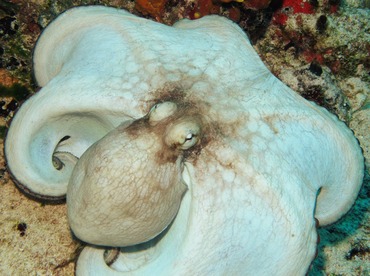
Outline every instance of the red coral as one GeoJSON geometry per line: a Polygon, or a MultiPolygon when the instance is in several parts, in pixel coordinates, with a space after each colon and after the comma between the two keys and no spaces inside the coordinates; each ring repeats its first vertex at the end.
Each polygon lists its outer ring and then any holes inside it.
{"type": "Polygon", "coordinates": [[[321,53],[317,53],[312,50],[307,49],[307,50],[304,51],[303,54],[304,57],[307,62],[310,63],[314,61],[315,61],[320,64],[324,64],[324,58],[322,54],[321,53]]]}
{"type": "Polygon", "coordinates": [[[230,7],[232,8],[228,9],[228,18],[235,22],[239,22],[241,17],[241,13],[239,8],[235,7],[230,7]]]}
{"type": "Polygon", "coordinates": [[[337,13],[339,9],[339,5],[338,4],[336,5],[330,5],[329,10],[330,13],[337,13]]]}
{"type": "Polygon", "coordinates": [[[286,13],[282,12],[276,12],[274,16],[272,22],[273,20],[273,23],[280,25],[285,25],[287,20],[288,20],[288,15],[286,13]]]}
{"type": "Polygon", "coordinates": [[[144,15],[148,14],[152,16],[158,20],[156,21],[160,21],[161,15],[163,14],[164,8],[167,2],[167,0],[135,0],[135,9],[144,14],[144,15]]]}
{"type": "Polygon", "coordinates": [[[198,0],[195,5],[188,13],[188,15],[190,19],[197,19],[204,16],[211,14],[218,14],[220,11],[220,7],[219,5],[215,5],[212,0],[198,0]]]}
{"type": "Polygon", "coordinates": [[[330,13],[337,13],[339,9],[340,0],[327,0],[327,4],[329,5],[329,9],[328,9],[330,13]]]}
{"type": "Polygon", "coordinates": [[[315,10],[312,4],[307,0],[283,0],[282,7],[282,9],[287,8],[292,8],[292,11],[294,14],[297,13],[311,14],[315,13],[315,10]]]}
{"type": "Polygon", "coordinates": [[[268,7],[271,1],[272,0],[246,0],[248,1],[244,1],[243,4],[245,7],[250,9],[257,10],[264,9],[268,7]]]}
{"type": "Polygon", "coordinates": [[[311,14],[315,13],[315,7],[307,0],[297,0],[299,1],[291,0],[283,0],[280,9],[276,11],[273,18],[273,23],[281,25],[285,25],[286,22],[290,14],[297,14],[301,13],[306,14],[311,14]]]}

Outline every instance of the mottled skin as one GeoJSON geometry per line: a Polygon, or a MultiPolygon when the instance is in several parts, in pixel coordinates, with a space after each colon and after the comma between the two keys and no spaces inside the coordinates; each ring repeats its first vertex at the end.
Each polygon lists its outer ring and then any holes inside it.
{"type": "Polygon", "coordinates": [[[15,117],[9,131],[5,150],[10,170],[29,194],[59,198],[67,191],[68,214],[72,229],[80,239],[96,245],[123,246],[117,260],[109,267],[104,261],[102,248],[87,246],[78,259],[76,274],[83,275],[304,275],[315,255],[317,239],[315,217],[324,225],[333,223],[349,210],[361,186],[363,173],[363,160],[359,146],[351,131],[333,115],[300,97],[273,76],[263,64],[242,31],[224,18],[212,16],[193,21],[184,20],[171,27],[141,19],[122,11],[99,7],[82,7],[65,13],[46,29],[35,49],[35,75],[43,89],[26,102],[15,117]],[[149,240],[165,229],[160,238],[149,240]],[[137,243],[148,241],[145,245],[137,247],[137,243]]]}
{"type": "Polygon", "coordinates": [[[128,246],[142,243],[153,238],[163,231],[171,222],[178,211],[186,186],[182,179],[184,151],[192,147],[196,147],[201,135],[201,120],[192,116],[184,116],[184,110],[178,111],[166,109],[167,102],[154,106],[149,115],[132,123],[125,123],[114,130],[89,148],[83,155],[77,164],[71,177],[67,195],[68,216],[71,227],[76,236],[91,244],[115,246],[128,246]]]}

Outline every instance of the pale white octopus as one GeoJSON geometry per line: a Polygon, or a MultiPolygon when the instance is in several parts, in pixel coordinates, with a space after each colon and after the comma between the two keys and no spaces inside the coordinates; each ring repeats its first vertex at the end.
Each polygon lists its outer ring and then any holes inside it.
{"type": "Polygon", "coordinates": [[[42,89],[22,105],[12,123],[7,136],[5,150],[8,166],[21,188],[31,196],[47,199],[61,199],[67,194],[68,216],[72,231],[80,239],[89,244],[79,256],[76,273],[82,275],[304,275],[315,255],[317,239],[315,216],[322,226],[333,223],[349,210],[359,192],[363,175],[363,158],[358,144],[351,131],[332,114],[299,96],[272,75],[264,65],[239,27],[221,16],[209,16],[195,21],[183,20],[170,27],[134,16],[125,11],[106,7],[92,6],[72,9],[62,14],[43,32],[34,52],[34,65],[36,80],[42,89]],[[121,247],[119,257],[109,266],[104,260],[105,247],[121,247]]]}

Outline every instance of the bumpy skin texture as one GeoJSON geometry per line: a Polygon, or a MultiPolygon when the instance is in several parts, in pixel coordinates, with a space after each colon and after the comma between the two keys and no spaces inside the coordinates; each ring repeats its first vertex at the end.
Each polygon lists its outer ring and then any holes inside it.
{"type": "MultiPolygon", "coordinates": [[[[145,242],[161,233],[171,222],[177,213],[183,195],[186,189],[181,176],[183,156],[179,146],[183,145],[186,140],[179,138],[180,144],[174,143],[166,144],[162,131],[168,136],[168,132],[181,133],[164,119],[158,122],[150,122],[150,116],[129,124],[124,124],[111,132],[87,150],[76,165],[69,183],[67,195],[68,216],[71,228],[76,236],[89,243],[98,245],[121,246],[130,246],[145,242]],[[169,129],[163,128],[163,124],[170,124],[169,129]],[[95,204],[99,201],[103,204],[95,204]]],[[[181,121],[180,117],[175,121],[181,121]]]]}
{"type": "Polygon", "coordinates": [[[357,142],[350,130],[332,114],[297,95],[272,75],[258,57],[244,33],[233,23],[216,15],[193,21],[183,20],[170,27],[136,17],[124,11],[101,7],[81,7],[66,12],[54,21],[43,33],[35,50],[35,76],[43,89],[24,104],[13,120],[7,137],[5,150],[9,168],[20,184],[30,194],[57,198],[65,194],[69,180],[67,199],[69,217],[72,228],[80,239],[100,245],[117,246],[133,245],[151,238],[170,222],[181,201],[178,213],[161,237],[136,250],[135,246],[123,250],[111,267],[105,264],[102,248],[86,247],[79,257],[76,273],[80,275],[304,275],[315,255],[317,237],[314,216],[324,225],[334,222],[349,210],[361,186],[363,173],[363,159],[357,142]],[[202,132],[198,142],[184,147],[162,147],[182,136],[166,131],[167,127],[181,131],[191,128],[202,132]],[[153,116],[161,122],[154,123],[146,116],[152,105],[168,101],[182,108],[174,111],[167,105],[165,119],[161,114],[153,116]],[[141,198],[139,189],[158,190],[158,185],[165,185],[168,189],[158,197],[148,192],[141,198]],[[123,170],[114,160],[120,160],[123,170]],[[121,232],[132,230],[128,236],[121,232]]]}

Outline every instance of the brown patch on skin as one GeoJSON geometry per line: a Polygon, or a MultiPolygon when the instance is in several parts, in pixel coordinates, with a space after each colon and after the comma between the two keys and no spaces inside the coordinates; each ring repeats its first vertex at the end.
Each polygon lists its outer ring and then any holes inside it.
{"type": "Polygon", "coordinates": [[[194,155],[194,153],[199,154],[201,150],[209,141],[209,137],[202,134],[209,129],[208,124],[202,116],[198,114],[199,111],[186,103],[180,103],[177,112],[171,116],[162,120],[155,125],[149,125],[149,115],[135,121],[124,130],[133,140],[140,136],[149,136],[154,135],[158,137],[158,141],[161,141],[161,145],[160,149],[156,154],[156,159],[159,164],[163,164],[168,162],[175,163],[179,156],[183,155],[184,159],[194,155]],[[165,136],[168,128],[170,128],[181,120],[198,122],[201,127],[201,132],[199,135],[197,144],[187,150],[182,150],[179,145],[174,144],[170,146],[165,143],[165,136]]]}
{"type": "Polygon", "coordinates": [[[279,133],[278,129],[274,126],[274,121],[277,119],[272,116],[273,115],[270,115],[266,116],[262,118],[264,121],[270,128],[274,133],[274,134],[278,134],[279,133]]]}
{"type": "Polygon", "coordinates": [[[181,84],[174,82],[176,83],[170,83],[166,84],[163,88],[158,89],[155,91],[153,93],[152,99],[146,102],[146,107],[148,111],[156,104],[166,102],[171,102],[176,103],[180,110],[182,107],[183,109],[193,113],[190,114],[198,114],[205,115],[209,113],[209,104],[202,99],[206,93],[199,93],[203,96],[200,98],[196,97],[196,93],[189,89],[182,87],[181,84]]]}
{"type": "MultiPolygon", "coordinates": [[[[168,101],[177,104],[178,109],[173,115],[159,122],[154,126],[149,125],[149,114],[140,119],[133,122],[126,130],[133,140],[142,135],[156,135],[162,144],[157,154],[157,160],[158,164],[163,164],[169,162],[176,162],[180,156],[184,161],[193,163],[196,166],[200,154],[207,154],[204,149],[211,146],[210,150],[206,150],[210,156],[205,158],[216,158],[212,153],[212,148],[216,149],[223,145],[228,143],[229,138],[233,139],[238,137],[241,128],[246,128],[250,120],[249,115],[237,110],[237,119],[231,123],[219,117],[215,108],[212,109],[210,105],[206,100],[207,96],[212,91],[195,91],[190,89],[182,88],[180,84],[174,83],[170,83],[152,93],[143,104],[143,108],[146,108],[148,112],[156,104],[168,101]],[[202,127],[201,136],[197,144],[187,150],[183,150],[175,145],[170,147],[164,143],[164,134],[169,126],[188,117],[194,117],[188,120],[197,120],[202,127]]],[[[271,129],[277,135],[278,131],[274,124],[277,119],[271,116],[266,116],[263,120],[271,129]]],[[[220,159],[220,163],[226,168],[233,169],[233,164],[225,164],[220,159]]],[[[248,139],[244,142],[248,143],[248,139]]]]}
{"type": "Polygon", "coordinates": [[[177,104],[180,104],[185,102],[186,95],[186,91],[180,86],[182,85],[174,84],[170,84],[172,83],[165,85],[164,87],[153,92],[153,96],[152,100],[147,102],[147,107],[150,109],[153,105],[167,101],[173,102],[177,104]]]}
{"type": "Polygon", "coordinates": [[[148,117],[146,116],[137,120],[136,120],[126,128],[123,130],[126,131],[129,136],[136,137],[143,134],[143,130],[149,126],[148,117]]]}
{"type": "Polygon", "coordinates": [[[159,141],[161,141],[161,148],[156,155],[158,164],[163,164],[169,162],[175,163],[180,155],[185,159],[193,158],[194,159],[198,156],[204,147],[220,132],[220,128],[217,123],[208,118],[209,106],[206,102],[199,100],[189,99],[188,94],[185,90],[177,86],[173,87],[165,87],[154,92],[153,100],[148,101],[146,105],[149,111],[156,104],[166,102],[172,102],[177,104],[177,111],[172,115],[160,121],[154,125],[150,125],[149,120],[149,112],[143,117],[135,121],[124,130],[134,141],[138,136],[153,135],[157,136],[159,141]],[[175,145],[168,146],[164,141],[166,130],[177,123],[182,120],[187,121],[196,121],[201,127],[201,132],[198,138],[199,140],[196,145],[193,146],[186,150],[180,148],[181,145],[175,145]]]}

